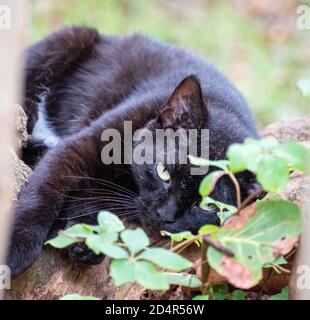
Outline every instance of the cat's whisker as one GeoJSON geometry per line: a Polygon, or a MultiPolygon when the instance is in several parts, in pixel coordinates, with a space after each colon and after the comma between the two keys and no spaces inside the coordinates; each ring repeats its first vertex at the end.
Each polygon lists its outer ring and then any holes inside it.
{"type": "MultiPolygon", "coordinates": [[[[73,188],[71,189],[70,190],[71,191],[88,191],[101,192],[101,191],[105,192],[116,193],[120,195],[124,196],[123,194],[114,190],[102,188],[73,188]]],[[[68,190],[62,189],[58,190],[61,191],[68,191],[68,190]]],[[[125,196],[127,196],[126,194],[125,196]]]]}
{"type": "Polygon", "coordinates": [[[63,208],[58,212],[64,212],[72,210],[78,209],[79,207],[88,206],[92,204],[96,204],[98,205],[100,201],[100,205],[101,203],[101,201],[100,200],[96,200],[94,201],[87,202],[85,203],[81,203],[77,205],[73,206],[65,207],[67,208],[63,208]]]}
{"type": "MultiPolygon", "coordinates": [[[[66,203],[70,203],[79,202],[80,200],[84,201],[89,200],[98,200],[102,201],[102,202],[111,200],[120,202],[133,203],[134,203],[134,199],[120,198],[118,197],[99,195],[97,196],[87,197],[83,198],[75,197],[70,197],[74,199],[68,200],[67,199],[66,203]]],[[[88,202],[84,203],[85,204],[88,202]]]]}
{"type": "MultiPolygon", "coordinates": [[[[62,218],[58,217],[57,220],[67,220],[76,219],[88,216],[93,214],[98,213],[103,210],[109,211],[113,213],[115,212],[117,216],[122,217],[137,213],[139,216],[140,214],[137,209],[132,209],[128,210],[121,208],[109,207],[111,208],[109,208],[100,207],[95,210],[87,212],[82,213],[83,211],[81,212],[82,214],[62,218]],[[118,210],[122,210],[125,212],[117,214],[115,211],[120,211],[118,210]]],[[[94,209],[93,207],[92,209],[94,209]]]]}
{"type": "Polygon", "coordinates": [[[126,221],[128,221],[128,222],[139,218],[140,220],[140,213],[135,214],[131,215],[128,217],[126,217],[126,221]]]}
{"type": "MultiPolygon", "coordinates": [[[[100,190],[112,193],[121,195],[123,197],[135,197],[138,195],[131,193],[133,194],[128,193],[128,190],[123,190],[120,186],[120,188],[115,187],[117,186],[110,186],[107,182],[107,185],[103,185],[102,183],[98,183],[106,187],[113,188],[117,188],[117,191],[112,189],[98,189],[98,191],[100,190]],[[117,192],[119,191],[125,192],[123,193],[117,192]]],[[[83,177],[70,176],[66,176],[66,178],[70,178],[87,179],[83,177]]],[[[87,189],[82,188],[80,189],[76,189],[74,190],[78,190],[82,191],[87,190],[87,189]]],[[[65,196],[66,195],[62,193],[62,195],[63,195],[65,196]]],[[[67,192],[68,190],[63,190],[67,192]]],[[[71,189],[69,190],[70,192],[71,190],[71,189]]],[[[92,177],[91,179],[93,179],[92,177]]],[[[56,189],[55,191],[57,191],[56,189]]]]}
{"type": "Polygon", "coordinates": [[[94,181],[97,181],[109,183],[112,185],[114,185],[118,187],[118,189],[122,188],[127,191],[132,192],[132,191],[124,187],[114,183],[108,180],[99,178],[91,177],[84,171],[81,168],[80,171],[84,178],[90,179],[94,181]]]}
{"type": "MultiPolygon", "coordinates": [[[[59,191],[55,190],[54,191],[64,197],[71,199],[76,199],[74,200],[69,200],[65,202],[72,202],[82,200],[88,200],[100,198],[101,195],[101,199],[105,199],[106,198],[105,195],[111,195],[109,196],[117,195],[113,198],[117,199],[120,197],[124,199],[125,200],[133,201],[133,197],[132,197],[115,192],[111,192],[103,190],[102,191],[103,192],[99,192],[99,190],[101,191],[99,188],[97,194],[96,192],[94,193],[98,195],[97,196],[83,197],[79,197],[68,195],[65,194],[59,191]]],[[[88,189],[72,189],[69,191],[83,191],[88,189]]]]}
{"type": "Polygon", "coordinates": [[[69,206],[66,208],[61,209],[60,212],[64,212],[72,210],[76,210],[81,207],[84,209],[76,213],[78,214],[84,212],[88,210],[96,209],[97,210],[104,209],[112,206],[113,209],[122,210],[122,211],[130,209],[134,209],[137,210],[137,208],[135,202],[131,199],[130,201],[122,199],[114,198],[113,197],[109,199],[95,199],[95,200],[77,204],[77,205],[73,206],[69,206]]]}
{"type": "MultiPolygon", "coordinates": [[[[84,203],[79,204],[74,206],[70,206],[67,208],[61,209],[60,212],[74,210],[80,207],[90,206],[91,204],[95,205],[96,204],[99,206],[103,206],[105,205],[103,201],[101,200],[94,200],[96,201],[92,201],[84,203]]],[[[115,204],[119,205],[120,208],[125,208],[123,209],[130,208],[136,208],[136,205],[132,202],[125,202],[119,201],[115,199],[111,199],[113,200],[108,201],[108,204],[115,204]]]]}
{"type": "Polygon", "coordinates": [[[98,183],[103,185],[104,186],[106,184],[117,189],[118,191],[122,191],[129,195],[136,197],[138,195],[127,188],[123,186],[121,186],[117,184],[107,180],[99,179],[98,178],[98,183]]]}
{"type": "Polygon", "coordinates": [[[99,184],[112,186],[111,187],[117,188],[118,191],[121,190],[126,193],[131,195],[132,196],[137,196],[137,194],[125,187],[117,184],[108,180],[97,178],[95,178],[87,176],[65,176],[68,178],[85,179],[96,181],[99,184]]]}
{"type": "MultiPolygon", "coordinates": [[[[74,210],[80,207],[83,207],[88,206],[92,204],[105,205],[105,203],[101,200],[103,199],[96,199],[98,200],[90,201],[86,202],[77,204],[78,205],[68,206],[68,207],[61,210],[59,211],[65,211],[74,210]]],[[[107,203],[115,203],[124,206],[134,206],[134,203],[127,202],[123,202],[114,200],[111,200],[107,203]]]]}
{"type": "Polygon", "coordinates": [[[97,196],[102,195],[102,196],[107,195],[116,196],[120,198],[128,199],[132,200],[134,197],[126,195],[121,194],[121,193],[110,191],[103,189],[94,190],[88,189],[73,189],[70,191],[75,191],[84,192],[91,195],[93,194],[97,196]]]}

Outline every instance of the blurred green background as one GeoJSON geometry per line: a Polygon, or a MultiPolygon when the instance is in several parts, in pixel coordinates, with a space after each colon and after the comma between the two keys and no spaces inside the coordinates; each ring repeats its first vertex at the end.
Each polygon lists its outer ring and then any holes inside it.
{"type": "Polygon", "coordinates": [[[310,72],[310,30],[299,30],[296,26],[296,9],[298,5],[309,1],[281,0],[234,0],[228,1],[212,0],[69,0],[33,0],[32,15],[31,42],[41,39],[45,35],[65,24],[83,24],[97,28],[102,32],[109,34],[129,34],[135,32],[140,32],[155,38],[181,45],[207,58],[218,66],[236,85],[247,99],[256,117],[259,127],[263,127],[267,124],[284,117],[298,116],[309,112],[309,104],[302,96],[297,84],[299,80],[309,78],[310,72]]]}

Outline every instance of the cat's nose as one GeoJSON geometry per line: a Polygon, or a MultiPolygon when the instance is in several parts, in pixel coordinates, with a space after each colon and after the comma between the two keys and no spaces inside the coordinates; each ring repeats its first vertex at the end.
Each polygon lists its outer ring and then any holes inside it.
{"type": "Polygon", "coordinates": [[[175,198],[174,197],[170,197],[157,211],[160,218],[161,222],[167,223],[171,223],[176,221],[177,211],[178,209],[175,198]]]}
{"type": "Polygon", "coordinates": [[[158,213],[162,222],[167,223],[171,223],[175,221],[175,211],[172,210],[172,211],[166,208],[160,208],[159,210],[158,208],[158,213]]]}

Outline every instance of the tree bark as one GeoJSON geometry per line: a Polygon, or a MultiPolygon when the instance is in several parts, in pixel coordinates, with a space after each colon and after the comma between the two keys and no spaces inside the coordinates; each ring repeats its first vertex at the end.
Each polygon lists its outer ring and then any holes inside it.
{"type": "MultiPolygon", "coordinates": [[[[20,97],[21,79],[22,62],[21,53],[24,47],[24,33],[27,14],[26,6],[28,2],[25,0],[1,1],[2,8],[0,38],[1,47],[0,54],[0,86],[1,90],[0,99],[0,205],[0,266],[5,263],[5,259],[8,234],[9,234],[11,197],[11,189],[12,184],[10,180],[12,176],[10,173],[10,150],[13,146],[11,129],[13,128],[12,121],[12,111],[11,102],[18,102],[20,97]]],[[[0,286],[0,300],[4,292],[0,286]]]]}

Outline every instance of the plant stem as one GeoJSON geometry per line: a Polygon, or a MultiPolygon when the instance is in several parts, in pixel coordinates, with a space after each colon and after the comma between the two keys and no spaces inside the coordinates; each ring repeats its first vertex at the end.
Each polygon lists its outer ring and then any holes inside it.
{"type": "Polygon", "coordinates": [[[228,173],[228,174],[232,181],[235,187],[236,193],[237,204],[237,208],[240,209],[241,207],[241,197],[240,186],[238,181],[233,173],[229,172],[228,173]]]}
{"type": "Polygon", "coordinates": [[[263,190],[264,189],[260,188],[258,189],[247,197],[241,204],[240,209],[242,209],[248,205],[256,196],[263,192],[263,190]]]}
{"type": "Polygon", "coordinates": [[[214,238],[212,238],[209,234],[205,234],[203,237],[203,243],[206,242],[206,243],[224,254],[229,257],[233,257],[235,256],[234,252],[222,245],[219,241],[214,238]]]}
{"type": "Polygon", "coordinates": [[[273,266],[274,267],[280,271],[281,274],[281,271],[285,273],[291,273],[291,271],[279,265],[272,264],[273,266]]]}
{"type": "Polygon", "coordinates": [[[203,284],[203,295],[207,289],[208,286],[207,283],[210,270],[210,266],[207,260],[206,256],[208,247],[208,243],[205,239],[205,237],[204,236],[202,240],[201,253],[201,280],[203,284]]]}
{"type": "Polygon", "coordinates": [[[214,233],[218,232],[218,230],[213,230],[215,231],[211,231],[205,234],[199,234],[190,239],[183,241],[178,244],[170,249],[171,251],[175,252],[184,247],[184,246],[186,247],[191,244],[198,240],[202,241],[202,237],[205,235],[210,235],[214,233]]]}
{"type": "Polygon", "coordinates": [[[193,243],[188,243],[186,244],[176,252],[179,254],[181,254],[186,248],[192,244],[193,243]]]}
{"type": "Polygon", "coordinates": [[[175,252],[184,247],[184,246],[188,247],[187,246],[193,243],[197,240],[200,240],[202,236],[203,235],[198,235],[196,236],[195,236],[191,239],[183,241],[172,248],[171,247],[171,251],[175,252]]]}
{"type": "Polygon", "coordinates": [[[232,257],[236,254],[229,249],[222,245],[219,241],[214,238],[211,237],[211,234],[216,232],[218,231],[214,231],[201,235],[194,236],[192,239],[190,239],[182,242],[175,246],[176,247],[171,248],[171,251],[175,252],[181,249],[182,249],[182,251],[191,244],[197,240],[199,240],[206,243],[227,256],[232,257]]]}

